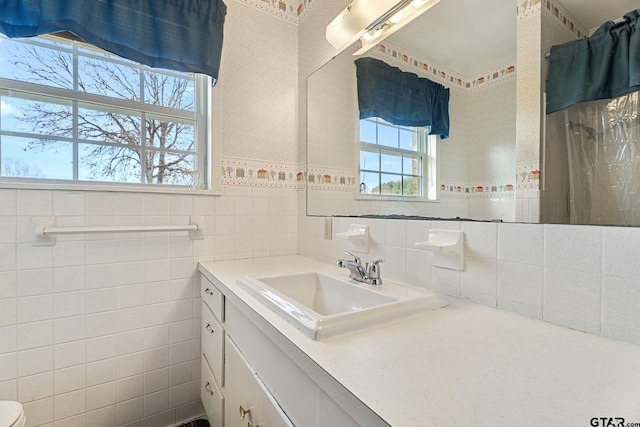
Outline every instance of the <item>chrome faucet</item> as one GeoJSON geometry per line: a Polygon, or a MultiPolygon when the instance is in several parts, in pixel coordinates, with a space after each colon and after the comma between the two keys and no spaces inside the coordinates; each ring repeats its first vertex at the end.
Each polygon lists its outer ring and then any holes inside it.
{"type": "Polygon", "coordinates": [[[350,278],[351,278],[357,281],[373,285],[381,285],[382,281],[380,274],[379,264],[385,261],[381,259],[368,262],[363,266],[359,257],[349,252],[345,251],[344,253],[350,256],[353,259],[349,260],[340,259],[336,262],[339,267],[346,268],[350,271],[350,278]]]}

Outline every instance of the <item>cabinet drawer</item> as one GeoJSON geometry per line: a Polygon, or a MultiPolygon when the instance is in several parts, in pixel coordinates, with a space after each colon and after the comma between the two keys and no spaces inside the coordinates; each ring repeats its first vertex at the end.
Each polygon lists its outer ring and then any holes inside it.
{"type": "Polygon", "coordinates": [[[226,324],[225,333],[227,337],[227,343],[231,340],[258,374],[262,382],[278,402],[293,424],[297,426],[318,427],[318,398],[320,390],[319,386],[314,382],[279,348],[260,331],[233,303],[226,305],[226,324]]]}
{"type": "Polygon", "coordinates": [[[201,390],[200,395],[208,418],[212,426],[217,427],[223,427],[224,397],[209,368],[206,360],[202,356],[201,363],[201,390]]]}
{"type": "Polygon", "coordinates": [[[201,296],[203,301],[209,306],[211,310],[218,320],[220,322],[224,322],[224,298],[221,292],[203,275],[201,275],[201,296]]]}
{"type": "Polygon", "coordinates": [[[236,346],[228,338],[225,346],[226,358],[225,366],[226,376],[229,380],[225,388],[226,398],[225,403],[226,427],[266,426],[271,427],[294,427],[291,422],[262,382],[251,366],[248,365],[246,360],[240,353],[236,346]]]}
{"type": "Polygon", "coordinates": [[[208,362],[216,380],[221,386],[224,385],[223,371],[224,353],[224,330],[207,305],[202,303],[202,323],[201,338],[202,352],[208,362]]]}

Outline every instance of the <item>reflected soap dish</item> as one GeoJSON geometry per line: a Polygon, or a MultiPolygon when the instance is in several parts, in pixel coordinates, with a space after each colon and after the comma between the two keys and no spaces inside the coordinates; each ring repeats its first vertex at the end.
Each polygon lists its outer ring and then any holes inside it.
{"type": "Polygon", "coordinates": [[[432,252],[431,261],[431,265],[433,266],[456,270],[463,270],[464,252],[463,240],[464,236],[463,231],[457,230],[449,230],[433,229],[429,231],[429,240],[415,243],[415,248],[432,252]]]}
{"type": "Polygon", "coordinates": [[[358,252],[369,253],[369,226],[360,224],[351,224],[348,231],[344,232],[340,232],[336,233],[336,238],[344,239],[352,242],[353,250],[358,252]]]}

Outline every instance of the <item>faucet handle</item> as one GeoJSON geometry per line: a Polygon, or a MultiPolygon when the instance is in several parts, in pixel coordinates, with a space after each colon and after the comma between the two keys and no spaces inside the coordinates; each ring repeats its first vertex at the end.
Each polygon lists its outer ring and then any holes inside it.
{"type": "Polygon", "coordinates": [[[367,276],[372,280],[372,284],[381,284],[379,264],[385,262],[382,258],[377,260],[368,262],[366,268],[367,276]]]}
{"type": "Polygon", "coordinates": [[[344,253],[350,256],[354,262],[355,262],[360,265],[361,263],[361,258],[348,251],[344,251],[344,253]]]}

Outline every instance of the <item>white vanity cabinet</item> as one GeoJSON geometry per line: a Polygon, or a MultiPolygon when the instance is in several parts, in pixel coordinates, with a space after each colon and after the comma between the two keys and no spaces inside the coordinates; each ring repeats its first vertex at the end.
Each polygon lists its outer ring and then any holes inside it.
{"type": "Polygon", "coordinates": [[[202,347],[201,368],[201,384],[200,395],[208,418],[212,427],[268,427],[294,427],[250,365],[246,361],[230,338],[226,337],[225,324],[225,300],[223,294],[203,275],[201,281],[202,311],[201,343],[202,347]]]}
{"type": "Polygon", "coordinates": [[[202,351],[217,382],[220,386],[224,386],[224,341],[225,331],[221,324],[206,304],[203,301],[202,310],[202,320],[201,339],[202,351]]]}
{"type": "Polygon", "coordinates": [[[258,314],[247,306],[233,293],[228,294],[233,298],[225,297],[222,292],[229,290],[215,279],[209,280],[203,273],[201,277],[202,289],[202,380],[201,397],[208,417],[212,427],[327,427],[388,426],[380,418],[340,385],[330,380],[328,388],[326,383],[327,374],[313,362],[304,358],[292,358],[292,343],[274,342],[255,322],[264,321],[258,314]],[[326,382],[323,388],[313,380],[312,376],[326,382]]]}
{"type": "Polygon", "coordinates": [[[201,282],[202,312],[201,341],[202,352],[201,359],[201,384],[200,393],[203,404],[211,425],[215,427],[222,427],[224,422],[223,414],[224,408],[224,395],[222,389],[224,377],[224,346],[225,334],[223,326],[224,314],[224,297],[216,287],[203,276],[201,282]]]}
{"type": "Polygon", "coordinates": [[[226,427],[255,427],[259,426],[270,427],[293,427],[293,425],[275,401],[260,379],[231,340],[227,339],[225,354],[225,368],[226,376],[231,379],[225,387],[226,398],[225,403],[226,427]]]}
{"type": "Polygon", "coordinates": [[[201,359],[201,398],[206,413],[211,425],[214,426],[223,426],[224,396],[209,367],[207,361],[204,356],[201,359]]]}
{"type": "Polygon", "coordinates": [[[264,334],[233,304],[228,304],[226,308],[228,335],[241,351],[244,357],[289,419],[295,426],[310,427],[356,427],[360,425],[375,426],[379,424],[364,422],[360,424],[353,420],[348,413],[338,406],[289,356],[264,334]]]}

